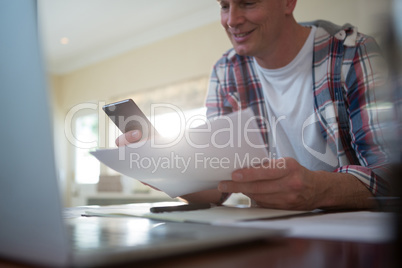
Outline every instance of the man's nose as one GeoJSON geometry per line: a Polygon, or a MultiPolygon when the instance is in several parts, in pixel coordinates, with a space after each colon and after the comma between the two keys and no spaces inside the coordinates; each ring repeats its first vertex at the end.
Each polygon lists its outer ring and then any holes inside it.
{"type": "Polygon", "coordinates": [[[243,23],[244,21],[244,16],[242,12],[239,8],[235,7],[230,7],[228,14],[227,24],[229,28],[234,28],[243,23]]]}

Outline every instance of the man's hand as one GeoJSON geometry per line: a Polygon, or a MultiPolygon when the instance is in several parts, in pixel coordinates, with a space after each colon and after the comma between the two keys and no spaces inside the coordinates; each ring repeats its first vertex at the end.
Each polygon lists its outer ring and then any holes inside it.
{"type": "MultiPolygon", "coordinates": [[[[134,131],[129,131],[119,136],[115,141],[116,145],[119,147],[124,146],[140,141],[142,137],[142,132],[139,130],[132,130],[134,131]]],[[[148,184],[141,182],[141,183],[150,187],[156,190],[160,191],[160,190],[148,184]]]]}
{"type": "Polygon", "coordinates": [[[224,181],[219,184],[218,188],[220,192],[238,193],[242,193],[254,200],[258,206],[278,209],[301,210],[310,210],[318,208],[367,208],[375,206],[375,201],[371,199],[372,195],[365,185],[363,185],[355,176],[348,174],[334,173],[322,171],[311,171],[302,166],[294,158],[283,158],[279,159],[272,159],[270,163],[265,163],[258,167],[241,169],[232,173],[232,181],[224,181]]]}
{"type": "Polygon", "coordinates": [[[139,130],[134,130],[125,133],[119,136],[115,141],[115,142],[118,147],[123,146],[125,146],[131,143],[134,143],[140,141],[142,137],[142,132],[139,130]]]}

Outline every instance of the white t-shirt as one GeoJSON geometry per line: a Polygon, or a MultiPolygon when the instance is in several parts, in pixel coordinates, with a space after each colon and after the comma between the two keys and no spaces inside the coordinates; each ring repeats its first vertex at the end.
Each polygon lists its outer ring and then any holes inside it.
{"type": "Polygon", "coordinates": [[[311,170],[321,170],[332,171],[339,166],[336,155],[331,151],[322,135],[318,120],[314,110],[314,103],[312,73],[313,52],[314,38],[316,27],[311,28],[310,34],[304,45],[296,57],[287,66],[277,69],[266,69],[261,67],[254,58],[254,62],[262,85],[264,97],[268,113],[268,120],[270,125],[269,134],[269,150],[271,158],[288,157],[294,158],[302,165],[311,170]]]}

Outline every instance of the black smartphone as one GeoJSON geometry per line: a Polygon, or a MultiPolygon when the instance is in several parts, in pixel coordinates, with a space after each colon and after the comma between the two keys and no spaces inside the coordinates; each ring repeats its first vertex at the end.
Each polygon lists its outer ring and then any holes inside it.
{"type": "Polygon", "coordinates": [[[143,137],[147,137],[149,138],[153,135],[157,136],[159,135],[155,129],[152,124],[141,110],[135,103],[131,98],[124,100],[109,104],[103,106],[103,109],[108,116],[121,131],[123,133],[133,130],[141,130],[143,137]]]}

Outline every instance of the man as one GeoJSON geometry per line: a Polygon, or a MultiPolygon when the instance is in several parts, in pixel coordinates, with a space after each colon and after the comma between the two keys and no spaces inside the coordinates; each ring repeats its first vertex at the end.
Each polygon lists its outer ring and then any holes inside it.
{"type": "MultiPolygon", "coordinates": [[[[381,142],[381,133],[377,132],[377,118],[374,95],[374,91],[379,82],[374,63],[380,56],[374,40],[357,32],[355,28],[348,25],[342,28],[324,21],[304,25],[298,24],[292,14],[298,0],[217,0],[221,7],[221,22],[233,46],[215,65],[212,73],[207,101],[208,117],[219,116],[250,107],[259,118],[258,123],[269,152],[278,157],[284,157],[285,167],[277,168],[273,165],[242,169],[233,172],[231,181],[222,181],[216,189],[182,196],[189,202],[206,202],[223,203],[230,193],[244,193],[258,206],[281,209],[308,210],[319,208],[369,208],[376,205],[375,196],[386,194],[386,183],[379,174],[384,170],[387,156],[381,142]]],[[[142,135],[136,130],[121,136],[115,141],[119,145],[137,141],[142,135]]]]}

